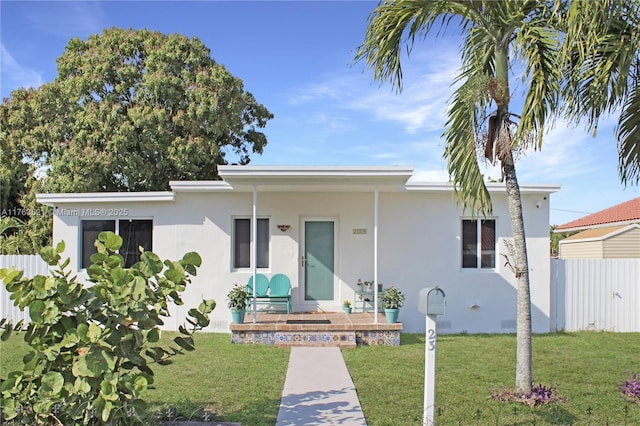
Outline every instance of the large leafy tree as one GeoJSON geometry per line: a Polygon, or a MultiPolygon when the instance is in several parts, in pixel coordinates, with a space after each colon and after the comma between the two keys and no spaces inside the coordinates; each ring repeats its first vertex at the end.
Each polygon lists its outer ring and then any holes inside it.
{"type": "MultiPolygon", "coordinates": [[[[46,210],[35,201],[35,192],[151,191],[168,189],[169,180],[208,180],[217,178],[217,165],[231,161],[247,165],[251,154],[261,154],[267,141],[260,129],[274,116],[243,88],[243,83],[211,58],[211,52],[200,40],[175,34],[167,35],[146,30],[128,30],[113,28],[85,40],[71,39],[59,60],[57,79],[38,88],[16,89],[0,106],[0,142],[2,162],[0,166],[1,206],[8,214],[27,222],[17,233],[36,233],[45,245],[50,237],[51,223],[46,210]]],[[[21,247],[18,252],[30,251],[30,247],[21,247]]]]}
{"type": "Polygon", "coordinates": [[[260,129],[274,116],[243,88],[243,83],[211,58],[211,52],[200,40],[175,34],[167,35],[146,30],[128,30],[113,28],[85,40],[71,39],[58,62],[58,75],[55,80],[37,89],[17,89],[2,105],[2,136],[9,146],[18,145],[29,163],[46,171],[45,190],[61,192],[108,191],[142,191],[167,189],[169,179],[216,179],[217,165],[226,163],[228,154],[236,155],[235,162],[248,164],[250,153],[261,153],[267,141],[260,129]]]}
{"type": "Polygon", "coordinates": [[[590,126],[595,127],[600,116],[623,104],[624,108],[618,130],[621,146],[621,172],[622,178],[638,175],[638,74],[637,0],[630,0],[627,6],[616,7],[609,1],[579,2],[532,0],[504,1],[480,0],[387,0],[380,3],[370,16],[366,36],[356,55],[356,59],[365,61],[373,70],[375,79],[391,82],[398,90],[402,89],[401,57],[406,45],[410,53],[415,40],[435,31],[445,30],[451,25],[456,26],[464,41],[461,51],[462,67],[454,81],[456,87],[451,101],[444,133],[448,171],[457,190],[461,204],[475,213],[491,214],[491,200],[484,182],[477,154],[499,162],[505,184],[514,240],[514,267],[517,283],[517,354],[515,386],[518,392],[530,394],[532,384],[530,280],[520,192],[514,158],[518,151],[541,147],[545,130],[553,118],[565,113],[577,121],[587,116],[590,126]],[[524,104],[518,116],[510,111],[513,69],[523,73],[524,104]],[[583,80],[585,69],[598,84],[595,88],[583,80]],[[597,27],[584,31],[590,21],[598,21],[597,27]],[[615,53],[621,47],[626,54],[615,53]],[[597,13],[587,19],[586,14],[597,13]],[[616,39],[621,33],[627,37],[616,39]]]}

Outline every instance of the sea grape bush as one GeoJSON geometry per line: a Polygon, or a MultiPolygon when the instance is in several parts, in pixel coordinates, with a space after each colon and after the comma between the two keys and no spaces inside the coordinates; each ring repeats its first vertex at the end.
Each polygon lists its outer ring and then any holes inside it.
{"type": "Polygon", "coordinates": [[[68,271],[69,259],[60,262],[65,243],[42,249],[39,255],[52,267],[49,276],[40,275],[30,279],[23,277],[23,273],[14,269],[0,269],[0,275],[15,305],[22,309],[29,308],[30,322],[26,327],[2,321],[2,339],[6,340],[13,331],[22,330],[31,351],[23,358],[23,370],[9,373],[2,381],[2,397],[1,416],[3,420],[17,419],[19,413],[21,422],[28,424],[117,424],[126,417],[126,424],[143,423],[148,406],[141,396],[153,381],[152,366],[169,364],[174,355],[195,349],[193,333],[209,325],[208,315],[215,307],[215,300],[204,300],[198,307],[188,311],[187,326],[180,326],[180,335],[174,339],[175,345],[161,346],[159,342],[162,317],[169,316],[169,303],[183,304],[180,296],[201,263],[201,257],[195,252],[187,253],[179,261],[161,260],[155,253],[142,251],[139,262],[129,268],[124,268],[123,257],[116,252],[122,246],[122,238],[112,232],[102,232],[95,243],[98,252],[91,257],[92,265],[86,270],[92,285],[83,285],[68,271]]]}
{"type": "Polygon", "coordinates": [[[632,373],[631,379],[625,381],[618,386],[619,390],[628,398],[634,402],[640,405],[640,374],[636,373],[632,373]]]}
{"type": "Polygon", "coordinates": [[[564,402],[564,399],[557,396],[556,389],[550,386],[546,386],[539,384],[532,386],[531,393],[527,395],[516,392],[503,388],[499,391],[493,392],[491,396],[492,399],[507,402],[518,402],[526,404],[531,407],[548,404],[554,402],[564,402]]]}

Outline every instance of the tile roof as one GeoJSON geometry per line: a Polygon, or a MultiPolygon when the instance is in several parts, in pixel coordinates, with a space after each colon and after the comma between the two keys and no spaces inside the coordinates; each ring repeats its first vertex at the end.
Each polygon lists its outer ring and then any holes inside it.
{"type": "Polygon", "coordinates": [[[636,222],[640,223],[640,197],[636,198],[597,212],[576,220],[557,226],[556,231],[583,229],[600,225],[630,223],[636,222]]]}

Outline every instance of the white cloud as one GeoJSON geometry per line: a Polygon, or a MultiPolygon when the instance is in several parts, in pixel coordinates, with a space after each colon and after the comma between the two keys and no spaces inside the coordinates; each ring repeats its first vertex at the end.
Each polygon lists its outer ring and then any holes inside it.
{"type": "Polygon", "coordinates": [[[80,37],[83,38],[91,34],[97,33],[102,31],[104,27],[104,13],[99,2],[73,1],[64,1],[60,2],[41,2],[38,7],[29,8],[29,14],[27,17],[31,24],[40,30],[56,36],[62,36],[66,38],[80,37]],[[51,18],[55,15],[55,19],[51,18]]]}
{"type": "Polygon", "coordinates": [[[602,136],[596,139],[589,133],[582,128],[571,126],[562,121],[558,121],[555,127],[545,135],[541,151],[527,152],[526,157],[520,160],[516,165],[520,174],[524,179],[548,182],[561,182],[565,180],[582,176],[594,176],[594,173],[604,168],[615,167],[615,140],[603,135],[612,134],[613,120],[607,117],[601,124],[600,131],[602,136]],[[613,164],[607,160],[613,160],[613,164]]]}
{"type": "Polygon", "coordinates": [[[44,80],[41,74],[37,71],[21,65],[11,54],[4,45],[0,43],[0,57],[2,81],[5,87],[32,87],[36,88],[43,84],[44,80]]]}
{"type": "Polygon", "coordinates": [[[403,70],[403,90],[398,94],[391,85],[386,83],[380,84],[372,81],[371,73],[362,74],[352,68],[345,72],[326,75],[316,82],[295,89],[294,94],[289,97],[289,104],[322,109],[340,109],[348,111],[362,112],[371,116],[376,121],[399,123],[407,134],[416,134],[420,132],[441,129],[445,122],[446,105],[453,91],[451,83],[459,68],[459,56],[448,48],[413,57],[407,60],[403,70]]]}

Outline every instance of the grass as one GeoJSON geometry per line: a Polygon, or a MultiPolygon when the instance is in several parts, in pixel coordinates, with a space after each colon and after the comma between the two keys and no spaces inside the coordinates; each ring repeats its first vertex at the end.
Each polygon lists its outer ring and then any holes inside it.
{"type": "MultiPolygon", "coordinates": [[[[491,391],[502,387],[513,388],[515,380],[515,355],[516,341],[514,335],[438,335],[436,373],[436,418],[439,425],[528,425],[532,424],[583,425],[627,425],[640,424],[640,407],[625,399],[616,387],[631,375],[629,371],[640,372],[640,333],[594,333],[586,332],[537,335],[533,336],[533,362],[534,382],[555,387],[559,396],[569,399],[564,403],[557,403],[532,409],[522,404],[497,402],[489,399],[491,391]]],[[[420,424],[423,405],[424,373],[424,335],[402,335],[401,348],[363,347],[342,353],[355,383],[363,410],[370,425],[420,424]]]]}
{"type": "MultiPolygon", "coordinates": [[[[508,404],[489,399],[491,390],[513,386],[515,365],[515,335],[438,335],[436,400],[438,425],[523,425],[536,424],[611,425],[640,424],[640,406],[630,402],[621,395],[616,386],[630,377],[630,371],[640,372],[640,333],[595,333],[586,332],[536,335],[533,340],[535,382],[553,386],[569,401],[531,409],[521,404],[508,404]]],[[[214,420],[240,422],[244,425],[275,425],[290,351],[266,346],[232,345],[228,334],[198,334],[196,338],[196,351],[176,358],[173,365],[156,368],[156,386],[146,396],[156,409],[168,406],[176,407],[183,417],[188,417],[197,410],[204,408],[214,414],[214,420]]],[[[401,347],[362,347],[342,352],[355,384],[368,424],[373,426],[388,425],[420,425],[422,415],[424,367],[424,335],[402,334],[401,347]]],[[[20,359],[28,348],[19,338],[14,337],[0,345],[0,378],[20,367],[20,359]]],[[[165,338],[170,339],[172,335],[165,332],[165,338]]]]}
{"type": "MultiPolygon", "coordinates": [[[[202,408],[212,415],[211,420],[219,421],[240,422],[244,425],[274,425],[276,421],[289,358],[289,350],[262,345],[232,345],[228,334],[200,333],[195,335],[196,350],[173,358],[174,363],[168,366],[154,366],[155,382],[152,389],[147,391],[146,400],[152,405],[152,409],[166,413],[169,407],[173,407],[180,417],[188,419],[193,415],[202,415],[202,408]]],[[[6,377],[9,372],[20,368],[22,356],[28,352],[29,347],[23,342],[21,337],[12,336],[9,341],[0,343],[0,377],[6,377]]],[[[163,332],[162,340],[168,347],[176,333],[163,332]]]]}

